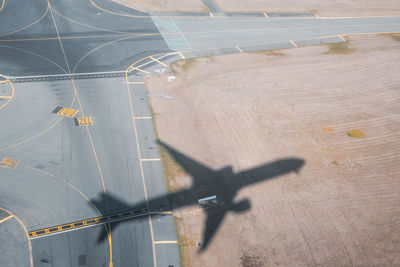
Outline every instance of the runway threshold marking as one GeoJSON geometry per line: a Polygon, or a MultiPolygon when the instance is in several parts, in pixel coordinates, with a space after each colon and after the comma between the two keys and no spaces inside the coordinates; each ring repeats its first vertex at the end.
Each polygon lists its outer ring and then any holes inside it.
{"type": "Polygon", "coordinates": [[[58,114],[59,115],[66,117],[73,118],[79,111],[75,109],[58,106],[53,112],[58,114]]]}
{"type": "Polygon", "coordinates": [[[14,167],[18,166],[19,162],[18,160],[7,158],[3,158],[1,162],[0,163],[0,167],[7,168],[16,168],[14,167]]]}
{"type": "Polygon", "coordinates": [[[155,61],[160,64],[164,66],[165,67],[167,67],[167,65],[161,61],[151,56],[148,57],[153,60],[154,61],[155,61]]]}
{"type": "Polygon", "coordinates": [[[9,216],[1,220],[0,219],[0,224],[14,217],[13,215],[9,215],[9,216]]]}
{"type": "Polygon", "coordinates": [[[113,214],[79,221],[63,224],[31,231],[28,233],[30,238],[33,239],[50,235],[77,230],[94,226],[99,225],[106,224],[114,222],[147,215],[152,212],[148,212],[147,208],[140,209],[118,213],[113,214]]]}
{"type": "Polygon", "coordinates": [[[93,122],[92,117],[79,117],[74,119],[75,121],[75,125],[78,126],[84,126],[93,125],[93,122]]]}

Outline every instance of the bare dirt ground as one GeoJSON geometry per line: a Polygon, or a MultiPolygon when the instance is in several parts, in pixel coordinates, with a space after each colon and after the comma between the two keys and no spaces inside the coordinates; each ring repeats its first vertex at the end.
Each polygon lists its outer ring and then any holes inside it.
{"type": "MultiPolygon", "coordinates": [[[[349,16],[385,16],[400,15],[400,1],[398,0],[332,0],[289,0],[285,1],[267,0],[213,0],[222,10],[229,12],[258,12],[281,13],[307,13],[314,12],[321,16],[338,16],[342,17],[349,16]]],[[[152,0],[145,1],[139,0],[112,0],[139,10],[150,12],[161,12],[178,11],[182,12],[187,11],[208,12],[208,10],[201,0],[164,0],[160,1],[152,0]]]]}
{"type": "Polygon", "coordinates": [[[274,13],[304,13],[315,12],[321,16],[367,16],[400,15],[400,1],[396,0],[367,0],[369,1],[361,0],[289,0],[285,1],[267,0],[214,0],[224,11],[239,12],[264,11],[274,13]]]}
{"type": "Polygon", "coordinates": [[[113,1],[144,12],[191,12],[189,11],[198,12],[208,12],[208,10],[201,0],[160,0],[162,1],[154,0],[113,0],[113,1]]]}
{"type": "MultiPolygon", "coordinates": [[[[251,209],[245,213],[229,213],[206,251],[200,254],[195,242],[201,241],[205,220],[202,210],[195,206],[174,211],[184,266],[314,266],[400,266],[400,89],[400,42],[386,36],[358,36],[349,38],[349,48],[345,45],[309,47],[262,53],[231,55],[183,61],[173,65],[177,79],[167,83],[166,75],[147,78],[146,83],[150,95],[169,95],[173,98],[150,97],[159,138],[189,156],[214,169],[231,165],[236,172],[287,157],[298,157],[307,161],[299,174],[293,173],[243,188],[235,200],[250,199],[251,209]]],[[[191,185],[191,179],[175,165],[164,151],[163,156],[170,189],[174,190],[191,185]]]]}

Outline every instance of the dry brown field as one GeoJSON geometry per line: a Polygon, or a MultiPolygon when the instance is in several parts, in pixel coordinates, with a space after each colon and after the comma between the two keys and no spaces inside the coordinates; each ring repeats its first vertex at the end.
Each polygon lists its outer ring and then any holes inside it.
{"type": "Polygon", "coordinates": [[[135,9],[145,12],[204,12],[208,12],[207,7],[203,4],[202,0],[160,0],[162,1],[156,0],[111,0],[113,1],[135,9]]]}
{"type": "MultiPolygon", "coordinates": [[[[215,4],[221,8],[221,10],[228,12],[257,12],[280,13],[308,13],[313,12],[321,16],[337,16],[341,17],[350,16],[385,16],[400,15],[400,0],[394,0],[339,0],[289,0],[285,1],[267,0],[214,0],[215,4]]],[[[207,7],[203,4],[202,0],[164,0],[160,1],[154,0],[112,0],[139,10],[149,12],[171,12],[169,11],[187,12],[191,11],[200,12],[208,12],[207,7]]]]}
{"type": "Polygon", "coordinates": [[[341,17],[348,16],[381,16],[400,15],[400,1],[396,0],[366,0],[290,0],[283,1],[269,0],[213,0],[224,10],[234,12],[246,12],[263,11],[273,13],[305,13],[314,12],[321,16],[337,16],[341,17]]]}
{"type": "MultiPolygon", "coordinates": [[[[305,159],[305,164],[299,173],[292,173],[243,188],[235,199],[236,202],[245,199],[251,200],[251,209],[244,213],[229,212],[207,250],[200,254],[195,242],[201,242],[205,219],[202,209],[198,207],[188,207],[174,211],[184,266],[244,266],[400,266],[400,75],[400,38],[387,36],[352,36],[347,44],[288,49],[280,51],[230,55],[181,61],[171,65],[176,79],[168,83],[166,74],[147,78],[146,84],[150,97],[158,135],[162,141],[213,169],[232,166],[235,173],[282,158],[295,157],[305,159]]],[[[162,155],[169,188],[174,191],[191,185],[191,178],[176,166],[164,151],[162,155]]]]}

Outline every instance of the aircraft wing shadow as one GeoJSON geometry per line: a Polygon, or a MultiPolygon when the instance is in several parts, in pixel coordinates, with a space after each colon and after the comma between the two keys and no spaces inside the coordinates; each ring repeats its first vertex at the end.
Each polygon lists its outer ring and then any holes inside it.
{"type": "MultiPolygon", "coordinates": [[[[161,148],[166,150],[181,167],[192,177],[193,181],[192,186],[185,189],[169,193],[165,195],[149,199],[148,202],[144,201],[131,205],[114,195],[109,193],[105,194],[100,194],[100,198],[92,201],[99,211],[104,215],[110,214],[110,210],[120,212],[138,209],[148,208],[152,211],[158,211],[159,204],[167,199],[169,200],[171,206],[175,209],[199,204],[199,199],[209,196],[215,196],[216,201],[209,205],[206,203],[201,205],[207,216],[203,233],[203,237],[200,249],[201,252],[206,250],[217,232],[228,212],[242,213],[251,209],[251,205],[249,200],[245,199],[235,202],[235,198],[238,191],[247,186],[254,184],[292,172],[298,172],[306,162],[302,159],[296,158],[285,158],[247,170],[234,174],[231,167],[224,168],[220,170],[215,171],[162,142],[158,141],[161,148]]],[[[108,232],[117,226],[121,221],[111,223],[103,229],[102,233],[99,237],[98,242],[102,242],[107,238],[108,232]]],[[[133,220],[133,217],[126,220],[133,220]]]]}

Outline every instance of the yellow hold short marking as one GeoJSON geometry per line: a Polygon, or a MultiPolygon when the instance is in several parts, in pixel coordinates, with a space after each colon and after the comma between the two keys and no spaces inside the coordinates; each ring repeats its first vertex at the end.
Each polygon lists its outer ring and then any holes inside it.
{"type": "Polygon", "coordinates": [[[15,168],[19,163],[19,161],[17,160],[12,159],[8,158],[3,158],[1,162],[0,163],[0,167],[7,168],[15,168]]]}
{"type": "Polygon", "coordinates": [[[79,111],[74,109],[62,107],[57,113],[59,115],[66,117],[73,118],[79,111]]]}

